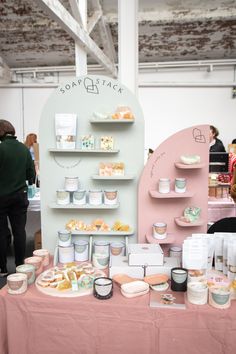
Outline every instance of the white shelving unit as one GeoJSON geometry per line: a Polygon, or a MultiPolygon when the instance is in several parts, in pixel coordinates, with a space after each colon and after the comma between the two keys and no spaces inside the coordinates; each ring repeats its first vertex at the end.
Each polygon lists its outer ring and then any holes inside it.
{"type": "Polygon", "coordinates": [[[81,220],[86,224],[91,224],[96,218],[103,219],[105,223],[111,226],[118,220],[122,223],[127,224],[132,228],[132,232],[84,233],[73,233],[74,240],[84,237],[95,237],[102,240],[117,241],[125,236],[126,242],[137,242],[136,226],[137,222],[137,181],[143,167],[144,155],[144,122],[141,108],[135,96],[125,87],[115,80],[104,76],[90,75],[73,79],[60,85],[50,97],[45,106],[42,113],[39,130],[40,150],[40,166],[42,241],[43,246],[53,253],[57,243],[57,234],[59,229],[64,229],[69,220],[81,220]],[[96,137],[113,136],[116,148],[112,150],[94,149],[56,149],[55,115],[59,113],[69,113],[77,115],[77,131],[76,146],[80,147],[78,143],[81,136],[90,134],[96,137]],[[88,204],[81,206],[71,204],[64,206],[56,205],[56,191],[64,188],[65,177],[79,177],[80,188],[87,190],[118,190],[118,203],[113,206],[104,205],[92,206],[88,204]],[[134,120],[102,120],[92,119],[94,112],[101,112],[105,106],[106,111],[115,113],[117,109],[121,104],[130,108],[135,118],[134,120]],[[100,162],[109,163],[118,163],[123,162],[125,166],[125,176],[119,176],[103,177],[98,175],[100,162]],[[93,91],[88,87],[88,83],[97,88],[93,91]],[[118,91],[113,89],[117,85],[123,89],[118,91]],[[71,90],[64,90],[65,86],[71,90]],[[105,86],[104,82],[110,83],[105,86]]]}

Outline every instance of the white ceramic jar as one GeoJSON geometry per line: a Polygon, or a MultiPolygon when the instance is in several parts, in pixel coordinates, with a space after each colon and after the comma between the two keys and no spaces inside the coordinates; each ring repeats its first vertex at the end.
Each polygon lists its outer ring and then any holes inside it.
{"type": "Polygon", "coordinates": [[[170,191],[170,179],[168,178],[160,178],[159,181],[158,187],[159,193],[163,193],[163,194],[171,192],[170,191]]]}

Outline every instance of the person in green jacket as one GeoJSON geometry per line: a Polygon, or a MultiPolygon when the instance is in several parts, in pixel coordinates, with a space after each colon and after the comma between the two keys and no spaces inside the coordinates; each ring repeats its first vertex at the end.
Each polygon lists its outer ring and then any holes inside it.
{"type": "Polygon", "coordinates": [[[26,233],[25,229],[27,217],[28,200],[27,193],[27,179],[29,184],[33,183],[35,177],[34,166],[29,150],[24,144],[18,141],[15,135],[15,129],[12,124],[8,121],[0,119],[0,276],[2,277],[8,275],[7,266],[7,251],[8,223],[8,219],[12,229],[15,258],[15,262],[16,266],[23,264],[25,255],[26,241],[26,233]]]}

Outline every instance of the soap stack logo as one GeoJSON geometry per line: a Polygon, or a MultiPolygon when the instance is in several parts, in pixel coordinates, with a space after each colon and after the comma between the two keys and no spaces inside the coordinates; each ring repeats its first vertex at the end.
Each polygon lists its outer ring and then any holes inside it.
{"type": "Polygon", "coordinates": [[[98,86],[95,83],[94,85],[94,81],[91,78],[87,77],[84,80],[84,86],[87,92],[93,94],[99,94],[98,86]]]}

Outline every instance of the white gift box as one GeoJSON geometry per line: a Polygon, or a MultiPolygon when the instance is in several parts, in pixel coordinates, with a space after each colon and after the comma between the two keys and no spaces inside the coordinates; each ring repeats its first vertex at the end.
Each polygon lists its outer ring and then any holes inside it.
{"type": "Polygon", "coordinates": [[[138,278],[142,279],[144,276],[144,267],[140,266],[130,266],[128,263],[128,258],[125,256],[121,256],[123,257],[112,257],[110,260],[109,273],[109,277],[111,278],[116,274],[125,274],[131,277],[138,278]]]}
{"type": "Polygon", "coordinates": [[[176,267],[180,267],[180,259],[175,257],[164,257],[164,260],[163,265],[159,266],[148,266],[146,269],[146,274],[144,275],[162,274],[166,274],[170,279],[171,275],[171,269],[176,267]]]}
{"type": "Polygon", "coordinates": [[[164,256],[163,251],[159,244],[129,244],[128,247],[128,262],[130,266],[158,266],[163,265],[164,256]]]}

